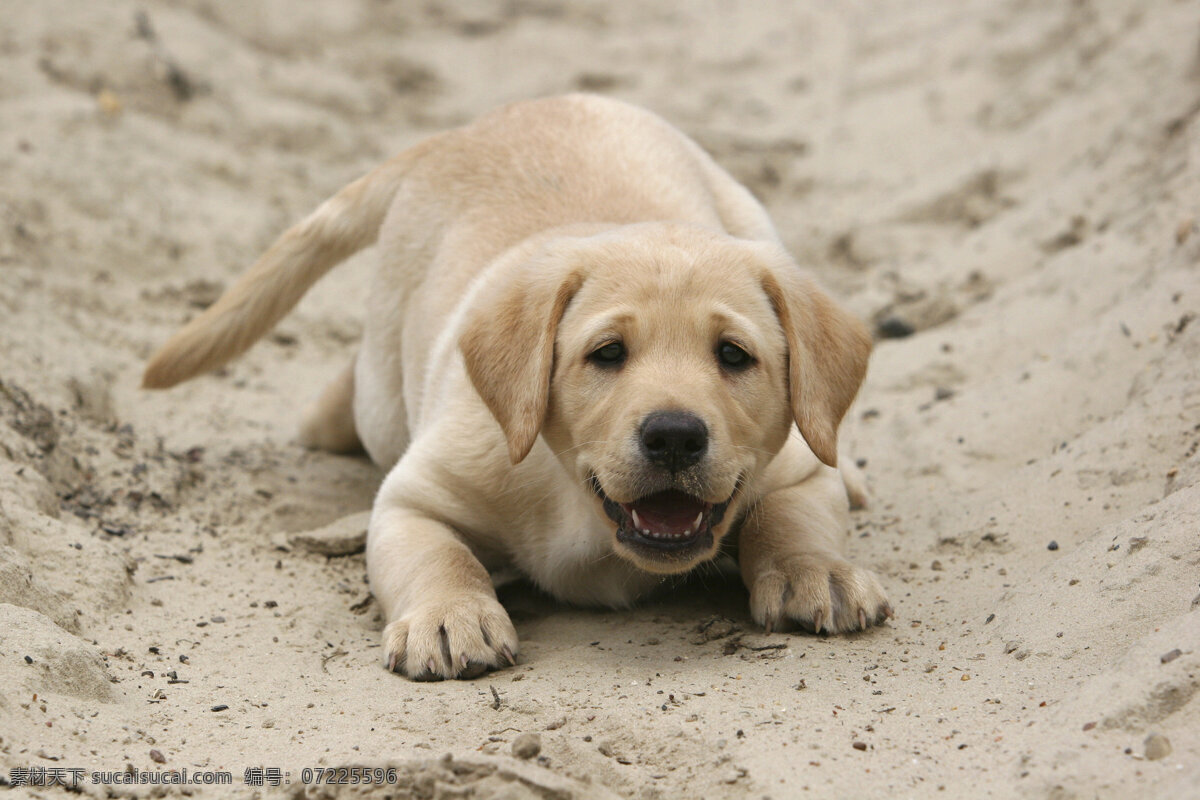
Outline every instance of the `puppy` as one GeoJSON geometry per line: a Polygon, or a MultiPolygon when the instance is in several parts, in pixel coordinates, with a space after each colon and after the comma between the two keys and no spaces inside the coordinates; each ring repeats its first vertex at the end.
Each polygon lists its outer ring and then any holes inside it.
{"type": "Polygon", "coordinates": [[[736,554],[754,620],[769,630],[790,624],[829,633],[862,629],[893,614],[876,576],[843,558],[848,496],[836,466],[838,425],[865,375],[871,343],[864,326],[832,302],[791,260],[760,203],[681,132],[647,111],[595,96],[573,95],[508,105],[467,126],[431,137],[344,188],[279,239],[220,300],[167,341],[146,366],[144,387],[166,388],[233,359],[273,326],[327,270],[360,248],[378,242],[378,260],[360,349],[350,365],[325,389],[302,423],[306,443],[334,451],[365,450],[388,474],[374,503],[366,549],[371,589],[387,616],[383,637],[388,668],[419,680],[473,677],[516,660],[518,637],[493,588],[489,572],[513,566],[557,598],[573,603],[627,607],[665,580],[725,553],[736,554]]]}

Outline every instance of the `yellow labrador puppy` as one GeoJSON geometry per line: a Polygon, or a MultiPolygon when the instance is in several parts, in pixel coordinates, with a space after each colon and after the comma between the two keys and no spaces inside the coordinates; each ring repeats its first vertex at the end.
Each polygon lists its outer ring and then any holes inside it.
{"type": "Polygon", "coordinates": [[[363,343],[353,363],[324,391],[302,425],[307,443],[339,452],[362,448],[389,473],[376,499],[369,528],[367,560],[371,588],[386,614],[385,649],[388,667],[416,679],[470,678],[515,660],[518,637],[493,588],[488,571],[515,566],[543,589],[568,602],[622,607],[722,552],[736,554],[756,621],[770,630],[791,623],[826,633],[861,629],[892,614],[877,577],[843,558],[848,494],[836,468],[837,429],[864,376],[871,342],[863,326],[831,301],[786,254],[764,209],[692,141],[655,115],[613,100],[576,95],[512,104],[460,129],[433,136],[349,185],[281,237],[221,299],[167,342],[145,369],[145,387],[170,387],[242,353],[283,316],[318,278],[351,253],[378,241],[379,265],[368,301],[363,343]]]}

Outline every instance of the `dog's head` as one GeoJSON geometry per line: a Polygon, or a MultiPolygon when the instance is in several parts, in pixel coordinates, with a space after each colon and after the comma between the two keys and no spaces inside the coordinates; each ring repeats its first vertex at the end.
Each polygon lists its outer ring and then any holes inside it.
{"type": "Polygon", "coordinates": [[[554,240],[512,266],[502,287],[475,306],[459,343],[471,381],[503,429],[514,464],[525,458],[540,434],[572,475],[594,493],[598,511],[612,520],[615,552],[650,572],[681,572],[714,555],[731,524],[748,502],[747,488],[782,447],[794,422],[823,463],[835,465],[837,427],[864,377],[871,341],[863,325],[831,302],[777,246],[735,239],[691,226],[655,223],[627,227],[603,234],[554,240]]]}

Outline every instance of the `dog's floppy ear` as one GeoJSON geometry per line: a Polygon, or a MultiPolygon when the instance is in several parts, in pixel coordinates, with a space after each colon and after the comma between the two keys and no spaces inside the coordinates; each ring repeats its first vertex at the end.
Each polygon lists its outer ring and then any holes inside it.
{"type": "Polygon", "coordinates": [[[528,455],[539,434],[547,412],[557,327],[567,305],[583,281],[583,270],[569,266],[563,254],[545,253],[504,270],[504,280],[495,291],[479,298],[470,313],[459,343],[469,378],[500,426],[506,438],[511,462],[516,464],[528,455]]]}
{"type": "Polygon", "coordinates": [[[788,349],[788,377],[790,401],[795,422],[815,455],[825,464],[836,467],[838,426],[864,379],[872,343],[870,334],[862,322],[841,308],[792,263],[764,273],[763,286],[775,309],[786,337],[788,349]]]}

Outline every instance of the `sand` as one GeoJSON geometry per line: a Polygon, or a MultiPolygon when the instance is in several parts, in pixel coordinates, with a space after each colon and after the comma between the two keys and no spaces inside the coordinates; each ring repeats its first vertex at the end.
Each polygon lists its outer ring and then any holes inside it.
{"type": "MultiPolygon", "coordinates": [[[[29,769],[230,771],[232,788],[187,787],[194,797],[250,796],[246,768],[278,769],[284,785],[267,793],[304,797],[304,768],[393,765],[401,797],[1200,797],[1200,120],[1200,6],[1188,0],[1046,3],[939,0],[881,3],[385,2],[40,1],[6,4],[0,23],[0,770],[9,780],[29,769]],[[304,451],[294,437],[301,408],[354,351],[372,253],[366,251],[321,283],[269,338],[224,371],[162,394],[138,390],[139,368],[154,346],[216,296],[279,232],[338,188],[404,146],[507,101],[581,88],[648,105],[694,136],[765,201],[791,250],[855,311],[895,338],[880,338],[860,400],[843,427],[845,453],[863,464],[872,504],[853,516],[849,553],[881,574],[897,618],[868,633],[831,637],[756,631],[737,581],[710,574],[626,613],[564,608],[518,584],[502,592],[524,645],[520,666],[472,681],[417,685],[385,671],[355,531],[382,475],[365,460],[304,451]],[[515,738],[538,733],[541,751],[524,762],[511,756],[515,738]]],[[[176,796],[184,789],[85,784],[91,795],[176,796]]],[[[61,790],[25,786],[11,796],[60,796],[61,790]]]]}

